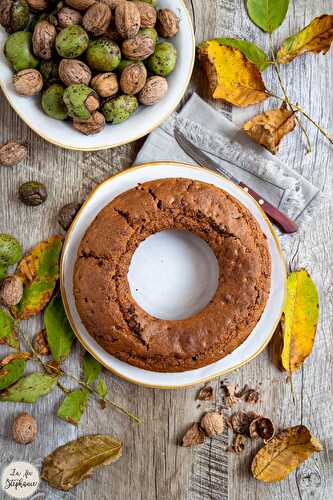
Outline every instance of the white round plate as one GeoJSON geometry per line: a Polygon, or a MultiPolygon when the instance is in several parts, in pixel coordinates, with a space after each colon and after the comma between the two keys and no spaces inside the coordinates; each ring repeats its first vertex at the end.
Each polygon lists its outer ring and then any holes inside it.
{"type": "Polygon", "coordinates": [[[107,125],[101,133],[94,135],[86,136],[74,129],[69,121],[64,122],[50,118],[42,110],[40,106],[40,96],[32,97],[23,97],[16,94],[12,84],[12,78],[13,74],[3,54],[3,47],[8,35],[0,25],[0,85],[8,101],[23,121],[35,132],[49,142],[61,147],[74,150],[90,151],[110,148],[131,142],[144,136],[164,122],[167,118],[176,108],[183,96],[189,83],[193,69],[195,54],[195,42],[192,24],[189,14],[183,0],[159,0],[158,8],[169,8],[176,12],[180,20],[180,31],[171,41],[176,47],[178,54],[176,69],[168,78],[169,89],[167,95],[158,103],[149,107],[140,106],[137,112],[126,121],[118,125],[107,125]]]}
{"type": "Polygon", "coordinates": [[[240,188],[213,171],[187,164],[168,162],[146,164],[131,168],[118,174],[99,185],[89,196],[78,213],[67,234],[62,253],[60,277],[61,290],[66,312],[76,336],[87,350],[101,363],[112,372],[122,378],[131,382],[151,387],[162,388],[177,388],[192,385],[203,382],[236,369],[256,357],[265,347],[271,338],[280,319],[284,302],[286,283],[286,268],[280,245],[270,223],[260,207],[252,197],[240,188]],[[177,373],[162,373],[145,370],[132,366],[119,360],[106,352],[89,334],[82,323],[76,308],[73,292],[73,271],[79,245],[87,229],[98,213],[118,195],[141,183],[163,178],[188,178],[212,184],[227,191],[249,209],[258,222],[267,238],[272,261],[272,282],[270,294],[262,317],[248,338],[236,349],[229,355],[219,361],[199,369],[177,373]]]}

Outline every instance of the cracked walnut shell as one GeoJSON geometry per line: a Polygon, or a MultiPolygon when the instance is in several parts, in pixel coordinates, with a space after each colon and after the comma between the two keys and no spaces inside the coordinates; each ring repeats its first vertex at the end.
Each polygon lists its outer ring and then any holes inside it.
{"type": "Polygon", "coordinates": [[[203,430],[208,437],[214,437],[222,434],[224,430],[224,419],[223,414],[213,411],[207,413],[203,416],[201,420],[200,425],[203,430]]]}
{"type": "Polygon", "coordinates": [[[166,38],[170,38],[174,36],[178,33],[179,29],[179,20],[175,13],[169,9],[160,9],[157,14],[157,21],[156,28],[158,32],[162,37],[166,38]]]}
{"type": "Polygon", "coordinates": [[[33,34],[32,39],[33,51],[36,56],[44,60],[50,60],[52,57],[53,49],[57,33],[55,26],[51,24],[48,21],[44,20],[38,23],[35,28],[33,34]]]}
{"type": "Polygon", "coordinates": [[[33,96],[38,94],[42,90],[43,84],[43,80],[42,76],[40,72],[34,69],[26,69],[20,71],[13,76],[13,84],[16,91],[19,95],[28,96],[33,96]]]}
{"type": "Polygon", "coordinates": [[[143,88],[146,82],[147,76],[147,72],[146,68],[142,62],[131,64],[124,69],[121,75],[120,82],[120,87],[124,93],[130,95],[134,95],[140,92],[143,88]]]}
{"type": "Polygon", "coordinates": [[[62,7],[64,8],[60,9],[57,15],[59,26],[61,29],[74,25],[81,25],[82,23],[82,15],[78,11],[68,7],[62,7]]]}
{"type": "Polygon", "coordinates": [[[139,61],[147,59],[151,55],[153,54],[155,48],[155,44],[150,36],[140,34],[124,41],[122,45],[122,51],[126,58],[135,61],[139,61]]]}
{"type": "Polygon", "coordinates": [[[12,432],[13,438],[17,443],[24,444],[28,444],[32,442],[35,438],[37,434],[37,424],[35,420],[32,416],[27,413],[21,413],[15,417],[12,428],[12,432]]]}
{"type": "Polygon", "coordinates": [[[126,39],[134,37],[138,32],[140,28],[141,24],[141,19],[139,10],[133,1],[126,1],[121,3],[116,7],[115,14],[115,21],[116,27],[121,36],[126,39]]]}
{"type": "Polygon", "coordinates": [[[200,445],[204,443],[205,435],[203,431],[198,424],[199,423],[193,423],[189,429],[187,430],[182,439],[181,443],[183,447],[191,447],[196,445],[200,445]]]}
{"type": "Polygon", "coordinates": [[[66,85],[69,86],[73,84],[83,84],[88,86],[90,82],[92,74],[90,68],[83,62],[79,60],[75,59],[62,59],[59,65],[58,71],[60,80],[66,85]]]}
{"type": "Polygon", "coordinates": [[[168,84],[167,80],[163,77],[157,76],[152,77],[148,78],[145,85],[141,91],[138,97],[140,103],[147,106],[150,106],[160,101],[166,94],[168,90],[168,84]]]}
{"type": "Polygon", "coordinates": [[[106,32],[112,18],[112,14],[110,8],[104,3],[96,3],[88,8],[83,17],[83,27],[94,36],[98,36],[103,34],[106,32]]]}
{"type": "Polygon", "coordinates": [[[106,121],[104,115],[96,110],[88,120],[84,120],[73,119],[73,125],[75,129],[86,135],[92,135],[100,132],[104,129],[106,121]]]}
{"type": "Polygon", "coordinates": [[[114,95],[118,92],[119,88],[117,76],[116,74],[111,72],[101,73],[95,76],[91,81],[91,87],[97,92],[99,96],[104,97],[110,97],[114,95]]]}
{"type": "Polygon", "coordinates": [[[151,5],[143,1],[139,1],[137,0],[134,2],[138,9],[140,14],[141,22],[141,27],[144,28],[152,28],[155,26],[157,17],[157,13],[155,8],[151,5]]]}

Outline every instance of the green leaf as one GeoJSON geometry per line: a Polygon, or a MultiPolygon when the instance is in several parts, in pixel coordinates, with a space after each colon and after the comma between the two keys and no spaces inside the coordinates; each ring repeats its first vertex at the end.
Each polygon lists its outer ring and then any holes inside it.
{"type": "Polygon", "coordinates": [[[65,313],[62,301],[59,296],[55,296],[45,310],[44,319],[48,344],[50,348],[52,356],[55,361],[61,362],[69,355],[74,337],[71,327],[65,313]]]}
{"type": "Polygon", "coordinates": [[[10,362],[1,368],[0,369],[0,390],[5,389],[14,383],[21,378],[24,372],[26,364],[26,361],[21,359],[15,359],[10,362]]]}
{"type": "Polygon", "coordinates": [[[16,336],[15,331],[15,326],[14,321],[4,310],[0,308],[0,345],[5,343],[14,348],[19,350],[19,341],[16,336]]]}
{"type": "Polygon", "coordinates": [[[97,391],[101,399],[104,399],[106,396],[108,392],[108,390],[104,379],[102,378],[101,377],[98,381],[96,388],[97,391]]]}
{"type": "Polygon", "coordinates": [[[93,384],[101,372],[102,368],[101,364],[87,352],[86,352],[84,356],[83,363],[83,370],[86,382],[90,385],[93,384]]]}
{"type": "Polygon", "coordinates": [[[27,376],[22,378],[12,386],[0,393],[0,401],[5,401],[29,403],[35,403],[39,398],[48,394],[55,386],[57,382],[57,378],[46,374],[36,372],[30,374],[27,376]]]}
{"type": "Polygon", "coordinates": [[[77,389],[72,392],[66,396],[58,410],[57,415],[60,418],[74,425],[78,425],[87,405],[89,396],[88,390],[84,389],[77,389]]]}
{"type": "Polygon", "coordinates": [[[23,296],[19,304],[12,308],[12,312],[15,317],[21,319],[26,319],[39,313],[48,303],[53,293],[59,274],[59,259],[62,246],[62,238],[58,236],[52,236],[47,240],[40,243],[28,254],[22,259],[17,268],[15,274],[22,279],[24,286],[23,296]]]}
{"type": "Polygon", "coordinates": [[[248,60],[257,66],[259,70],[263,71],[269,66],[270,62],[268,57],[266,53],[261,49],[254,44],[245,40],[239,39],[227,38],[221,37],[217,39],[217,40],[224,45],[236,48],[240,50],[245,56],[248,60]]]}
{"type": "Polygon", "coordinates": [[[247,0],[247,8],[249,16],[254,23],[264,31],[271,33],[275,30],[281,25],[287,14],[289,4],[289,0],[247,0]]]}
{"type": "Polygon", "coordinates": [[[45,458],[43,464],[41,477],[49,483],[53,487],[64,491],[68,491],[84,479],[90,476],[94,468],[110,464],[120,458],[122,454],[122,443],[109,435],[93,435],[83,436],[58,448],[45,458]]]}

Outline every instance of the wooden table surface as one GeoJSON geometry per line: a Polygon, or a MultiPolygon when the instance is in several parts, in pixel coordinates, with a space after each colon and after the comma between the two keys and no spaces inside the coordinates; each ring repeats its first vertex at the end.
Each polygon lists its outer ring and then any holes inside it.
{"type": "MultiPolygon", "coordinates": [[[[1,405],[0,430],[0,463],[21,459],[37,462],[56,447],[80,435],[91,433],[112,433],[124,441],[124,456],[116,464],[95,473],[92,480],[85,481],[64,498],[89,499],[154,500],[216,500],[329,499],[333,498],[332,338],[333,330],[333,148],[314,128],[305,123],[313,146],[313,153],[307,156],[299,129],[286,138],[278,156],[316,185],[323,192],[320,206],[313,219],[294,236],[283,237],[283,243],[291,268],[306,267],[320,290],[321,318],[313,353],[293,378],[295,403],[286,376],[274,367],[270,346],[254,360],[228,377],[240,385],[247,383],[260,387],[261,399],[254,409],[271,417],[280,428],[303,423],[323,442],[324,451],[309,460],[283,482],[270,485],[255,481],[249,474],[249,464],[257,445],[248,443],[244,453],[238,456],[224,451],[228,435],[221,440],[207,440],[204,446],[191,449],[182,448],[177,443],[185,428],[206,409],[220,407],[219,379],[213,382],[216,397],[213,402],[199,404],[195,399],[197,389],[171,390],[154,390],[133,385],[106,374],[111,397],[140,416],[144,422],[138,426],[110,408],[101,411],[97,403],[91,402],[78,429],[53,416],[63,395],[57,390],[33,406],[9,403],[1,405]],[[23,410],[30,411],[37,419],[39,427],[38,437],[34,443],[25,447],[14,443],[9,434],[12,416],[23,410]]],[[[12,168],[0,168],[0,231],[14,234],[27,250],[39,241],[57,232],[56,213],[62,205],[73,200],[80,200],[98,182],[131,165],[144,140],[99,153],[69,152],[50,145],[28,129],[0,94],[0,141],[15,138],[29,143],[29,156],[25,165],[12,168]],[[38,208],[28,208],[18,202],[16,193],[19,184],[30,179],[39,180],[47,184],[49,192],[48,202],[38,208]]],[[[333,107],[332,50],[325,56],[306,55],[281,68],[292,101],[298,102],[332,134],[333,107]]],[[[192,16],[198,42],[219,35],[247,38],[268,51],[268,37],[254,26],[247,17],[243,0],[186,0],[192,16]]],[[[275,44],[304,26],[314,17],[323,13],[333,13],[333,0],[292,0],[286,22],[274,35],[275,44]]],[[[81,348],[77,345],[67,364],[68,369],[79,374],[81,348]]],[[[196,68],[191,87],[206,99],[205,83],[196,68]]],[[[55,499],[63,496],[42,483],[39,498],[55,499]]],[[[272,68],[264,76],[268,88],[280,93],[272,68]]],[[[232,109],[232,118],[240,124],[249,116],[249,112],[232,109]]],[[[23,326],[32,336],[38,329],[38,320],[31,320],[23,326]]],[[[254,115],[257,109],[251,108],[250,114],[254,115]]],[[[224,105],[214,103],[221,110],[224,105]]]]}

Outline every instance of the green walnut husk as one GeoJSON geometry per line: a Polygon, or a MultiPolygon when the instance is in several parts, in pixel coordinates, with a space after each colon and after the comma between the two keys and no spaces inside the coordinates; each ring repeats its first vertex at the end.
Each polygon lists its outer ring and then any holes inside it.
{"type": "Polygon", "coordinates": [[[85,30],[81,26],[77,25],[73,25],[60,31],[56,38],[55,44],[57,52],[61,57],[70,59],[79,57],[85,52],[88,47],[89,43],[89,37],[85,30]]]}
{"type": "Polygon", "coordinates": [[[175,68],[177,60],[177,52],[174,46],[169,42],[158,42],[156,46],[154,53],[149,57],[148,62],[148,66],[151,71],[157,75],[165,77],[171,74],[175,68]]]}
{"type": "Polygon", "coordinates": [[[126,95],[122,95],[118,97],[107,101],[102,108],[102,113],[104,114],[106,121],[114,124],[118,124],[126,120],[137,110],[138,106],[138,99],[134,96],[126,95]]]}
{"type": "Polygon", "coordinates": [[[91,116],[91,112],[87,109],[86,104],[87,98],[91,95],[97,96],[96,92],[91,88],[83,84],[74,84],[68,87],[67,87],[64,93],[63,100],[67,108],[68,115],[74,118],[82,120],[88,120],[91,116]]]}
{"type": "Polygon", "coordinates": [[[8,33],[13,33],[18,31],[22,31],[28,26],[30,17],[28,4],[23,0],[0,0],[0,24],[5,28],[8,33]]]}
{"type": "Polygon", "coordinates": [[[141,0],[144,2],[152,5],[155,6],[157,2],[157,0],[141,0]]]}
{"type": "Polygon", "coordinates": [[[35,207],[40,205],[46,201],[47,197],[47,190],[44,184],[36,181],[29,181],[22,184],[19,188],[18,192],[20,201],[26,205],[35,207]]]}
{"type": "Polygon", "coordinates": [[[119,47],[114,41],[102,38],[90,42],[86,55],[87,61],[88,66],[92,69],[101,72],[112,71],[117,68],[121,60],[121,52],[119,47]]]}
{"type": "Polygon", "coordinates": [[[49,116],[56,119],[60,120],[64,120],[68,118],[68,114],[67,109],[63,101],[63,97],[65,88],[60,84],[53,84],[43,92],[42,99],[42,108],[45,113],[49,116]]]}
{"type": "Polygon", "coordinates": [[[6,58],[13,68],[15,72],[26,69],[32,68],[36,68],[39,62],[37,58],[33,55],[32,48],[32,34],[29,32],[19,31],[10,35],[7,39],[4,48],[4,53],[6,58]]]}
{"type": "Polygon", "coordinates": [[[43,80],[46,85],[50,85],[54,83],[59,82],[59,77],[58,70],[59,64],[55,61],[52,60],[48,61],[42,61],[40,65],[39,70],[43,77],[43,80]]]}
{"type": "Polygon", "coordinates": [[[139,34],[149,36],[153,41],[156,44],[158,40],[158,34],[155,28],[142,28],[139,30],[139,34]]]}
{"type": "Polygon", "coordinates": [[[0,279],[2,279],[6,276],[8,267],[14,264],[19,261],[22,257],[22,249],[20,244],[17,239],[10,235],[2,233],[0,236],[0,279]]]}

